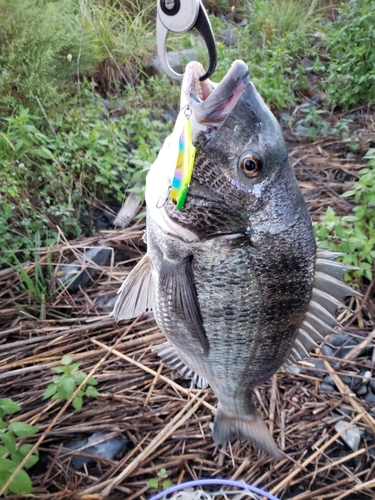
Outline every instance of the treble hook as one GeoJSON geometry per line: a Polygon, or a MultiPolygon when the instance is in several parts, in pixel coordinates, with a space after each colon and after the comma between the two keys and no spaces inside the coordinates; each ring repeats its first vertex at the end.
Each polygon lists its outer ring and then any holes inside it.
{"type": "Polygon", "coordinates": [[[176,33],[184,33],[194,28],[196,28],[203,38],[206,44],[209,55],[209,67],[207,71],[200,79],[202,81],[210,77],[215,70],[217,62],[217,54],[215,41],[211,25],[202,3],[201,0],[158,0],[157,9],[157,46],[158,54],[162,68],[169,77],[176,80],[182,80],[183,75],[176,72],[172,69],[167,58],[166,51],[166,44],[169,31],[176,33]]]}

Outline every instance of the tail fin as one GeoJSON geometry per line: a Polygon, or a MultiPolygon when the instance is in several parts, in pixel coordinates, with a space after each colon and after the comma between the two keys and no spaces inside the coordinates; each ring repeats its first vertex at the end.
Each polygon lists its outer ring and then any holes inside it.
{"type": "Polygon", "coordinates": [[[278,459],[283,458],[279,450],[266,425],[263,421],[260,415],[255,408],[251,415],[243,416],[235,415],[225,411],[219,402],[214,422],[213,433],[213,440],[219,444],[224,444],[235,437],[249,441],[278,459]]]}

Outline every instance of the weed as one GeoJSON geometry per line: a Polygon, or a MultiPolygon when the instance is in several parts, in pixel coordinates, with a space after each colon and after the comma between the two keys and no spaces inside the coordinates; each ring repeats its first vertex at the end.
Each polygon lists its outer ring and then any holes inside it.
{"type": "Polygon", "coordinates": [[[157,477],[151,479],[147,481],[147,486],[150,488],[158,490],[158,491],[162,491],[167,489],[173,485],[172,481],[168,479],[168,473],[165,468],[161,468],[159,472],[157,473],[157,477]]]}
{"type": "MultiPolygon", "coordinates": [[[[53,370],[63,375],[54,375],[52,384],[49,384],[44,394],[44,399],[60,400],[64,399],[69,400],[78,385],[80,385],[87,375],[85,372],[78,370],[81,364],[81,362],[72,363],[72,358],[69,356],[64,356],[61,361],[62,366],[53,367],[53,370]]],[[[97,385],[97,381],[94,377],[90,377],[85,385],[81,389],[72,402],[72,406],[77,410],[81,409],[83,405],[83,396],[92,397],[97,397],[101,394],[96,390],[94,386],[97,385]]]]}
{"type": "MultiPolygon", "coordinates": [[[[3,442],[0,446],[0,489],[5,485],[15,470],[32,448],[32,444],[18,444],[17,438],[27,438],[38,432],[37,428],[29,424],[19,421],[13,422],[8,425],[3,420],[4,415],[10,415],[20,411],[21,407],[11,399],[5,398],[0,400],[0,442],[3,442]]],[[[22,494],[31,493],[33,490],[30,478],[28,474],[25,470],[21,469],[9,485],[9,491],[16,494],[22,494]]],[[[39,456],[38,451],[35,451],[28,460],[25,465],[26,470],[38,462],[39,456]]],[[[3,493],[7,495],[8,489],[3,493]]]]}
{"type": "Polygon", "coordinates": [[[373,278],[373,264],[375,256],[375,149],[370,149],[366,156],[369,161],[367,167],[360,170],[358,180],[351,189],[344,193],[343,197],[353,196],[356,205],[353,209],[353,215],[338,217],[333,209],[329,207],[320,222],[313,224],[319,245],[346,253],[341,259],[346,263],[360,268],[353,272],[354,276],[364,276],[371,282],[373,278]]]}
{"type": "Polygon", "coordinates": [[[374,28],[375,20],[375,0],[358,0],[354,2],[346,2],[338,9],[339,17],[337,21],[333,23],[327,31],[327,37],[322,42],[324,49],[329,55],[328,61],[318,59],[315,66],[316,70],[321,71],[324,82],[322,86],[333,107],[339,106],[345,109],[363,100],[371,103],[375,101],[375,32],[374,28]]]}
{"type": "Polygon", "coordinates": [[[45,245],[58,225],[67,237],[77,237],[80,233],[80,217],[83,210],[89,208],[97,197],[105,202],[112,197],[121,200],[127,188],[136,181],[140,171],[147,169],[155,159],[166,132],[166,125],[149,117],[149,111],[145,109],[130,112],[117,120],[100,119],[103,109],[97,96],[84,89],[85,104],[81,109],[76,100],[72,100],[66,110],[49,122],[54,131],[44,125],[43,120],[26,109],[21,109],[20,113],[5,119],[6,129],[0,133],[0,212],[0,266],[14,263],[8,251],[15,253],[22,249],[33,248],[35,233],[40,232],[41,244],[45,245]]]}

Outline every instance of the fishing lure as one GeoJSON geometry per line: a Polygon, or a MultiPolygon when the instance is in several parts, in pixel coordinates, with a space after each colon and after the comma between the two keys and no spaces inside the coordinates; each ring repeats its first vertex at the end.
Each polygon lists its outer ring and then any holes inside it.
{"type": "Polygon", "coordinates": [[[189,110],[187,107],[185,114],[187,118],[183,126],[182,132],[179,139],[179,148],[175,171],[170,190],[169,197],[175,208],[175,210],[180,210],[184,205],[188,191],[193,171],[196,153],[196,149],[192,141],[192,129],[189,110]]]}

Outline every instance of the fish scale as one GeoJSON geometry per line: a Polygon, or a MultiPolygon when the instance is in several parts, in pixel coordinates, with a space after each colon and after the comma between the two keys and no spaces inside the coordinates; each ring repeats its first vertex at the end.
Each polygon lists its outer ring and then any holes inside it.
{"type": "MultiPolygon", "coordinates": [[[[213,428],[213,439],[221,445],[236,438],[246,439],[279,459],[282,455],[253,402],[253,390],[269,379],[279,369],[302,359],[338,326],[335,314],[343,296],[359,295],[342,281],[344,273],[350,267],[334,261],[338,254],[326,250],[317,252],[310,217],[289,161],[280,126],[250,81],[247,66],[241,61],[236,61],[222,81],[216,85],[206,79],[204,101],[191,97],[203,70],[199,63],[188,63],[182,85],[181,108],[173,133],[166,140],[146,179],[147,227],[146,232],[147,252],[121,286],[113,314],[117,320],[133,318],[152,308],[156,321],[168,340],[154,348],[164,363],[201,387],[210,386],[219,400],[213,428]],[[181,152],[181,132],[191,118],[191,138],[197,150],[191,181],[182,202],[176,205],[166,196],[176,171],[176,161],[181,152]],[[184,111],[187,105],[190,111],[187,117],[184,111]]],[[[179,162],[179,169],[192,166],[179,162]]]]}

